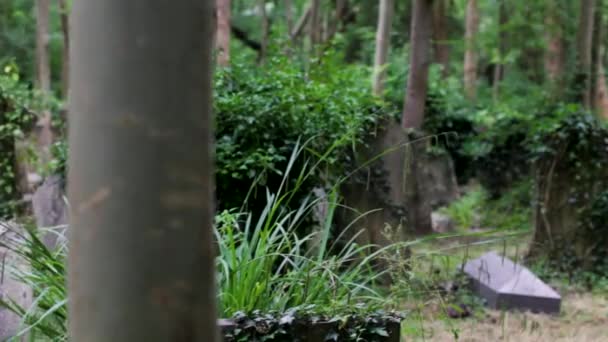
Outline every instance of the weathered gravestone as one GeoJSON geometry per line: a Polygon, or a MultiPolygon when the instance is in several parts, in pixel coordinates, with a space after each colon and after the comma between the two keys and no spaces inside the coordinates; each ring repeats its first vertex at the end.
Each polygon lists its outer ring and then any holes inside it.
{"type": "Polygon", "coordinates": [[[560,295],[526,268],[494,252],[490,252],[478,258],[467,262],[464,266],[464,272],[471,281],[472,289],[475,293],[486,300],[489,307],[495,309],[511,309],[528,310],[534,312],[555,314],[560,312],[561,299],[560,295]]]}
{"type": "Polygon", "coordinates": [[[55,248],[59,242],[57,237],[62,236],[68,221],[68,208],[64,198],[64,180],[59,176],[53,175],[46,178],[42,184],[37,188],[32,198],[32,205],[36,222],[37,228],[54,228],[53,231],[49,231],[44,234],[43,239],[44,243],[51,249],[55,248]]]}

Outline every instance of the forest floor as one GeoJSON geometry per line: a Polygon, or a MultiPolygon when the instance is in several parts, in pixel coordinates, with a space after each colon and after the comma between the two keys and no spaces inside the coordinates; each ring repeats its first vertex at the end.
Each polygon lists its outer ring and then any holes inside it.
{"type": "MultiPolygon", "coordinates": [[[[507,341],[525,342],[532,341],[579,341],[583,342],[608,341],[608,286],[592,292],[578,286],[569,284],[562,280],[555,280],[549,284],[562,295],[562,306],[560,315],[546,315],[527,312],[507,312],[490,310],[478,304],[473,306],[471,317],[461,319],[447,318],[446,309],[450,304],[444,296],[427,296],[406,306],[409,313],[403,325],[404,341],[453,341],[474,342],[507,341]]],[[[531,237],[525,234],[505,242],[501,241],[477,245],[472,241],[453,240],[440,242],[436,241],[418,249],[418,253],[441,250],[448,252],[439,255],[440,262],[434,260],[431,267],[436,269],[439,265],[453,270],[466,258],[473,258],[491,249],[519,261],[526,250],[531,237]],[[462,248],[463,243],[468,247],[462,248]]],[[[428,265],[418,265],[425,273],[429,272],[428,265]]]]}
{"type": "Polygon", "coordinates": [[[555,316],[516,312],[503,312],[484,309],[467,319],[447,319],[443,313],[442,305],[429,303],[416,315],[407,320],[404,325],[404,337],[406,341],[453,341],[474,342],[507,341],[525,342],[534,341],[579,341],[583,342],[608,341],[608,298],[603,295],[577,292],[563,293],[562,314],[555,316]]]}

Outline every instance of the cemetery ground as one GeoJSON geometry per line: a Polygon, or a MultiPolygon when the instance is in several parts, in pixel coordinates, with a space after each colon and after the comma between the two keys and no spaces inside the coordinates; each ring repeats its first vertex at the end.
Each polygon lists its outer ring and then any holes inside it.
{"type": "Polygon", "coordinates": [[[402,325],[403,335],[406,341],[463,341],[467,342],[508,341],[526,342],[533,341],[608,341],[608,284],[605,280],[597,284],[591,289],[577,281],[545,275],[541,265],[530,265],[532,271],[541,277],[562,296],[561,311],[559,315],[538,314],[529,312],[492,310],[483,306],[482,302],[466,290],[457,295],[452,295],[445,289],[446,283],[451,277],[447,276],[465,260],[475,258],[489,251],[495,251],[512,259],[521,261],[531,240],[530,233],[523,233],[504,240],[495,235],[492,239],[475,237],[464,238],[460,237],[435,240],[417,248],[413,253],[423,256],[413,263],[413,271],[429,280],[428,291],[415,300],[408,300],[404,305],[408,314],[402,325]],[[461,318],[449,317],[448,311],[455,310],[465,304],[467,317],[461,318]]]}

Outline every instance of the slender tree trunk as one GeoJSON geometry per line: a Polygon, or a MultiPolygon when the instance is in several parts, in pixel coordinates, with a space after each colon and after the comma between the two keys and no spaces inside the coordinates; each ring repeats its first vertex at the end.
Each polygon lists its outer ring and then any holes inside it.
{"type": "Polygon", "coordinates": [[[594,107],[599,117],[606,119],[608,116],[608,88],[606,84],[605,71],[603,64],[605,57],[605,45],[604,41],[605,35],[605,30],[603,16],[601,9],[603,5],[602,0],[599,0],[597,6],[595,24],[596,30],[594,38],[595,57],[594,66],[595,71],[594,78],[593,97],[594,107]]]}
{"type": "Polygon", "coordinates": [[[410,57],[410,66],[404,108],[402,116],[402,123],[405,128],[421,128],[423,123],[428,84],[428,73],[430,62],[430,55],[432,28],[432,0],[413,0],[413,10],[410,43],[411,48],[410,57]]]}
{"type": "MultiPolygon", "coordinates": [[[[404,128],[422,129],[424,114],[428,83],[428,72],[431,61],[430,56],[432,33],[432,20],[433,0],[414,0],[412,15],[410,41],[410,64],[404,109],[402,117],[402,124],[404,128]]],[[[407,210],[408,226],[419,234],[426,234],[432,232],[431,221],[431,209],[423,194],[424,189],[419,188],[419,180],[425,176],[425,157],[426,149],[423,142],[414,140],[409,142],[408,156],[406,166],[401,172],[405,173],[407,180],[405,184],[405,199],[407,210]]]]}
{"type": "Polygon", "coordinates": [[[578,40],[579,44],[578,49],[579,76],[577,82],[581,86],[582,102],[586,108],[591,108],[592,76],[592,49],[595,13],[595,0],[581,0],[580,4],[581,8],[580,15],[578,33],[578,40]]]}
{"type": "Polygon", "coordinates": [[[261,47],[258,58],[260,63],[264,62],[267,55],[267,51],[269,42],[269,21],[266,9],[266,0],[259,0],[258,5],[259,10],[262,23],[262,32],[261,47]]]}
{"type": "Polygon", "coordinates": [[[321,4],[320,0],[311,0],[311,13],[309,23],[310,23],[309,28],[311,46],[314,48],[321,42],[321,8],[320,4],[321,4]]]}
{"type": "Polygon", "coordinates": [[[448,34],[447,11],[447,6],[448,4],[447,0],[437,0],[435,3],[433,13],[433,43],[436,62],[442,66],[442,77],[445,78],[449,75],[449,65],[450,47],[448,41],[449,37],[448,34]]]}
{"type": "Polygon", "coordinates": [[[386,73],[385,68],[387,62],[390,45],[390,36],[394,6],[393,0],[380,0],[379,15],[376,37],[376,44],[374,68],[372,84],[373,92],[376,96],[381,96],[383,92],[386,73]]]}
{"type": "Polygon", "coordinates": [[[286,24],[288,33],[291,34],[291,33],[293,29],[293,5],[292,0],[284,0],[284,5],[286,24]]]}
{"type": "Polygon", "coordinates": [[[312,1],[311,4],[307,6],[302,15],[298,20],[295,26],[291,32],[290,30],[290,37],[292,41],[293,44],[297,38],[301,35],[304,30],[304,29],[311,19],[312,5],[312,1]]]}
{"type": "Polygon", "coordinates": [[[347,0],[336,0],[336,5],[334,13],[334,17],[332,21],[330,18],[328,25],[327,40],[332,40],[335,35],[338,31],[343,22],[347,7],[347,0]]]}
{"type": "Polygon", "coordinates": [[[548,4],[547,15],[545,21],[545,37],[547,48],[545,55],[545,70],[549,81],[554,82],[558,81],[561,77],[563,73],[564,53],[564,48],[562,40],[562,26],[559,19],[559,15],[557,3],[553,0],[550,0],[548,4]]]}
{"type": "Polygon", "coordinates": [[[101,1],[75,1],[73,11],[72,89],[70,127],[69,195],[71,207],[71,233],[69,250],[70,336],[71,341],[114,342],[217,341],[212,234],[213,200],[211,89],[212,54],[215,25],[215,7],[212,0],[167,1],[163,0],[105,0],[101,1]]]}
{"type": "Polygon", "coordinates": [[[216,44],[218,51],[217,62],[219,66],[226,67],[230,65],[230,48],[231,26],[231,0],[217,0],[217,25],[216,44]]]}
{"type": "Polygon", "coordinates": [[[69,13],[70,11],[66,2],[66,0],[59,0],[60,16],[63,39],[62,64],[62,73],[61,77],[62,83],[62,94],[64,99],[68,100],[69,90],[69,68],[70,64],[69,57],[69,47],[70,43],[69,34],[69,13]]]}
{"type": "Polygon", "coordinates": [[[505,68],[504,60],[507,53],[507,39],[505,27],[506,27],[508,20],[505,0],[500,0],[499,7],[499,24],[498,43],[499,59],[494,66],[493,80],[492,84],[493,88],[493,97],[494,101],[498,101],[500,90],[500,85],[501,81],[504,76],[505,68]]]}
{"type": "Polygon", "coordinates": [[[476,96],[477,72],[477,54],[475,44],[479,23],[479,18],[477,0],[467,0],[466,13],[465,42],[466,47],[465,47],[464,72],[464,82],[465,94],[470,100],[474,100],[476,96]]]}
{"type": "MultiPolygon", "coordinates": [[[[49,49],[49,32],[50,0],[36,0],[36,60],[36,79],[37,87],[45,98],[51,95],[51,75],[49,49]]],[[[41,114],[38,120],[36,130],[38,149],[38,154],[43,163],[50,161],[50,147],[54,139],[54,135],[52,129],[51,111],[45,109],[41,114]]]]}
{"type": "MultiPolygon", "coordinates": [[[[598,73],[596,91],[596,102],[595,106],[597,110],[599,116],[604,119],[608,119],[608,87],[606,83],[605,68],[601,62],[598,66],[598,73]]],[[[603,54],[606,52],[602,52],[602,56],[603,54]]],[[[602,48],[604,51],[605,47],[602,48]]]]}

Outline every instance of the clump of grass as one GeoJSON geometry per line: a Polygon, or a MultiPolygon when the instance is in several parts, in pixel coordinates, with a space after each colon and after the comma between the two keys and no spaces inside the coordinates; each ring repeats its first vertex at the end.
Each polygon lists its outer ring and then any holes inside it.
{"type": "Polygon", "coordinates": [[[441,209],[440,212],[448,216],[454,220],[457,228],[460,231],[464,231],[479,225],[481,212],[488,198],[486,191],[480,187],[476,187],[467,193],[459,199],[448,206],[441,209]]]}
{"type": "Polygon", "coordinates": [[[487,227],[505,230],[531,230],[532,211],[531,184],[530,180],[525,180],[517,183],[508,191],[503,194],[497,199],[486,203],[484,207],[484,211],[482,219],[482,224],[487,227]]]}
{"type": "MultiPolygon", "coordinates": [[[[295,177],[295,182],[287,182],[296,160],[306,145],[297,145],[284,174],[284,179],[276,193],[267,192],[266,197],[267,202],[263,212],[255,218],[252,214],[233,211],[223,211],[216,216],[214,231],[218,250],[216,266],[220,315],[230,317],[238,312],[283,312],[289,309],[333,315],[340,310],[351,310],[355,307],[369,311],[378,309],[387,299],[373,286],[385,271],[372,270],[372,262],[388,248],[378,249],[373,246],[360,246],[354,243],[357,233],[341,251],[329,240],[339,240],[340,236],[330,239],[334,211],[338,204],[336,188],[330,191],[328,216],[320,232],[301,236],[295,231],[306,223],[306,219],[319,199],[313,200],[308,199],[296,204],[290,203],[301,186],[312,173],[310,168],[302,168],[295,177]],[[309,248],[314,237],[315,248],[309,248]]],[[[50,250],[41,240],[36,231],[30,230],[8,246],[22,259],[27,271],[16,270],[15,276],[34,290],[34,300],[30,308],[24,308],[9,300],[0,304],[22,317],[24,329],[15,337],[26,335],[42,337],[46,340],[67,341],[67,300],[65,259],[68,251],[64,243],[56,250],[50,250]]]]}
{"type": "MultiPolygon", "coordinates": [[[[8,309],[22,318],[22,327],[16,335],[15,340],[23,336],[28,336],[29,340],[35,340],[67,341],[67,304],[66,271],[65,262],[67,255],[65,239],[59,238],[59,244],[54,250],[46,246],[33,229],[29,229],[22,233],[13,227],[8,227],[15,236],[1,245],[10,250],[18,256],[25,267],[14,267],[11,272],[14,277],[32,290],[33,296],[32,305],[28,308],[24,308],[10,298],[6,300],[0,300],[0,306],[8,309]]],[[[64,227],[55,227],[58,229],[45,229],[46,234],[60,234],[64,227]]]]}
{"type": "Polygon", "coordinates": [[[316,307],[316,311],[330,311],[336,308],[362,303],[371,308],[376,308],[385,300],[374,288],[374,284],[385,272],[373,272],[372,264],[383,251],[369,246],[360,246],[354,243],[354,237],[341,251],[329,242],[334,212],[338,204],[336,187],[330,191],[328,198],[328,215],[319,232],[303,236],[296,233],[319,199],[306,199],[292,210],[290,201],[311,172],[302,168],[292,189],[285,190],[295,160],[302,150],[297,147],[288,163],[283,182],[276,193],[267,192],[265,209],[253,222],[252,214],[242,214],[225,211],[218,215],[215,233],[219,249],[217,260],[219,292],[221,312],[227,318],[240,311],[250,313],[256,309],[263,312],[293,310],[306,306],[307,310],[316,307]],[[314,239],[315,248],[309,248],[314,239]]]}

